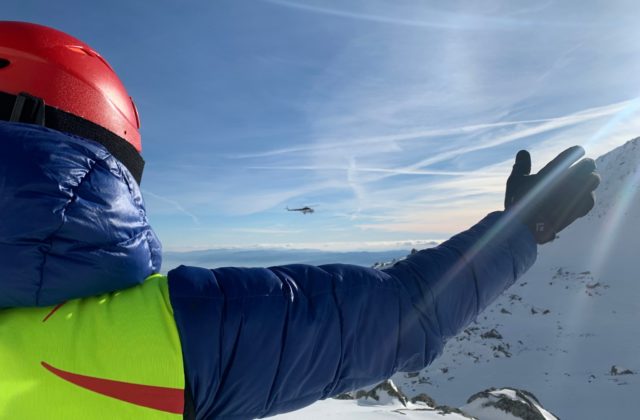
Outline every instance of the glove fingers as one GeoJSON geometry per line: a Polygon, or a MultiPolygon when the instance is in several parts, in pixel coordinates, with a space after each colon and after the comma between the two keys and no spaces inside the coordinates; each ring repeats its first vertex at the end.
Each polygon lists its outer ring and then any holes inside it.
{"type": "Polygon", "coordinates": [[[576,214],[580,217],[586,216],[594,207],[596,201],[595,194],[592,190],[591,192],[581,199],[577,206],[576,210],[576,214]]]}
{"type": "Polygon", "coordinates": [[[600,185],[600,176],[595,172],[595,162],[591,159],[583,159],[575,165],[571,167],[566,175],[565,179],[561,179],[558,185],[563,194],[573,195],[578,194],[583,194],[587,192],[593,191],[600,185]]]}
{"type": "Polygon", "coordinates": [[[574,146],[567,149],[562,152],[542,169],[537,174],[542,177],[553,176],[559,176],[562,171],[568,168],[585,154],[584,149],[580,146],[574,146]]]}
{"type": "Polygon", "coordinates": [[[596,165],[594,160],[590,158],[585,158],[581,160],[574,166],[575,166],[580,169],[583,173],[594,172],[596,169],[596,165]]]}
{"type": "Polygon", "coordinates": [[[531,171],[531,156],[527,150],[520,150],[516,156],[515,163],[511,172],[511,176],[516,176],[529,175],[531,171]]]}
{"type": "Polygon", "coordinates": [[[595,172],[596,168],[595,161],[589,158],[586,158],[581,160],[570,168],[568,172],[568,176],[576,179],[582,177],[586,177],[595,172]]]}
{"type": "Polygon", "coordinates": [[[588,214],[595,205],[595,193],[584,188],[581,192],[567,199],[563,205],[557,207],[553,212],[551,219],[556,221],[554,224],[557,232],[559,232],[579,218],[588,214]]]}
{"type": "Polygon", "coordinates": [[[523,195],[522,191],[524,187],[525,179],[530,173],[531,169],[531,158],[529,152],[525,150],[521,150],[517,153],[511,173],[507,181],[504,204],[506,209],[510,207],[523,195]]]}
{"type": "Polygon", "coordinates": [[[595,162],[591,159],[581,159],[585,152],[581,146],[575,146],[565,150],[550,162],[536,175],[530,175],[512,176],[521,173],[522,167],[518,166],[519,162],[527,162],[528,153],[516,157],[516,163],[507,184],[507,192],[523,190],[520,194],[511,194],[515,198],[512,202],[522,203],[524,207],[521,216],[533,233],[538,243],[542,244],[553,240],[557,234],[577,219],[586,215],[595,206],[595,196],[594,191],[600,183],[600,178],[596,171],[595,162]],[[514,180],[522,188],[514,188],[514,180]]]}
{"type": "Polygon", "coordinates": [[[601,180],[600,176],[596,173],[591,173],[587,178],[587,183],[586,181],[587,189],[587,190],[592,192],[595,191],[600,184],[601,180]]]}

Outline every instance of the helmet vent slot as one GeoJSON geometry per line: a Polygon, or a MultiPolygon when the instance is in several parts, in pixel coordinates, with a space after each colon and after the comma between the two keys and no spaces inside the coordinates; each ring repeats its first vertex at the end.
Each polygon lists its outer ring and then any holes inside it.
{"type": "Polygon", "coordinates": [[[10,61],[6,59],[0,58],[0,69],[1,69],[5,67],[9,66],[10,62],[10,61]]]}

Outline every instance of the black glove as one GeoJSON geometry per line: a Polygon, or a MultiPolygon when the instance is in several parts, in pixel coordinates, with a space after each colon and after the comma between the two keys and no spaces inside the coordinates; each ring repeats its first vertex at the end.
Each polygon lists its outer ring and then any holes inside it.
{"type": "Polygon", "coordinates": [[[585,152],[581,146],[574,146],[561,153],[536,174],[530,175],[531,167],[531,159],[528,151],[522,150],[518,152],[514,166],[507,182],[505,198],[505,208],[528,226],[539,245],[553,240],[559,232],[579,218],[586,215],[595,205],[595,190],[600,182],[600,177],[595,173],[596,167],[594,160],[586,158],[573,165],[585,152]]]}

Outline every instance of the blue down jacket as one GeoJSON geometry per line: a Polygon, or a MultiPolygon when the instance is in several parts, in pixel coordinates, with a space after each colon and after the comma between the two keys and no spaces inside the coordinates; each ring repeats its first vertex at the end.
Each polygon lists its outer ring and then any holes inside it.
{"type": "MultiPolygon", "coordinates": [[[[501,212],[496,212],[437,247],[421,251],[383,271],[341,264],[320,266],[294,265],[266,268],[218,268],[213,270],[182,266],[168,272],[170,297],[180,337],[187,379],[198,419],[247,420],[293,410],[324,398],[387,378],[397,371],[415,371],[428,365],[442,350],[446,340],[464,328],[484,308],[532,265],[536,257],[536,243],[526,227],[501,212]]],[[[37,126],[0,122],[0,292],[0,307],[51,305],[68,299],[102,293],[135,285],[160,268],[160,244],[149,226],[138,186],[125,168],[97,143],[37,126]]]]}
{"type": "Polygon", "coordinates": [[[440,354],[446,341],[457,334],[535,262],[537,246],[528,229],[502,212],[494,212],[470,229],[453,237],[436,248],[420,251],[382,271],[350,265],[337,264],[320,266],[294,265],[266,268],[220,268],[212,270],[182,266],[169,272],[170,297],[183,348],[184,361],[198,419],[248,420],[294,410],[316,401],[383,380],[398,371],[415,371],[426,367],[440,354]]]}
{"type": "Polygon", "coordinates": [[[56,304],[69,299],[99,294],[140,284],[148,275],[160,271],[161,247],[158,239],[149,226],[140,190],[128,170],[98,143],[38,126],[0,121],[0,307],[45,306],[56,304]]]}

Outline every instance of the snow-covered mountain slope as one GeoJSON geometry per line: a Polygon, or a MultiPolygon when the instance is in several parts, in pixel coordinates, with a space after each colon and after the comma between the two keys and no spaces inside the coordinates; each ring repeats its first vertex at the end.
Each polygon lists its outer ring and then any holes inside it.
{"type": "MultiPolygon", "coordinates": [[[[422,372],[397,374],[392,380],[408,398],[424,393],[441,403],[465,409],[477,416],[467,398],[480,390],[495,387],[512,387],[529,391],[538,397],[546,409],[563,419],[638,419],[636,401],[640,393],[640,249],[640,137],[596,159],[602,182],[597,191],[597,203],[591,213],[562,232],[557,240],[539,248],[538,260],[532,269],[480,316],[474,324],[448,343],[442,356],[422,372]]],[[[404,414],[404,418],[465,418],[457,414],[439,414],[431,409],[416,411],[405,407],[401,414],[394,407],[362,405],[353,401],[332,400],[321,402],[301,411],[278,417],[285,419],[301,418],[372,419],[404,414]]],[[[521,417],[498,417],[495,412],[486,419],[516,419],[521,417]]]]}
{"type": "Polygon", "coordinates": [[[395,382],[408,393],[424,392],[450,405],[460,405],[472,391],[493,386],[511,386],[528,390],[540,398],[546,407],[563,419],[639,419],[635,403],[640,391],[640,346],[640,277],[638,269],[640,262],[640,139],[635,139],[596,160],[602,181],[597,191],[597,204],[590,214],[563,231],[553,243],[540,247],[538,260],[531,270],[479,317],[476,323],[455,339],[449,342],[442,357],[413,379],[404,374],[396,375],[395,382]]]}

